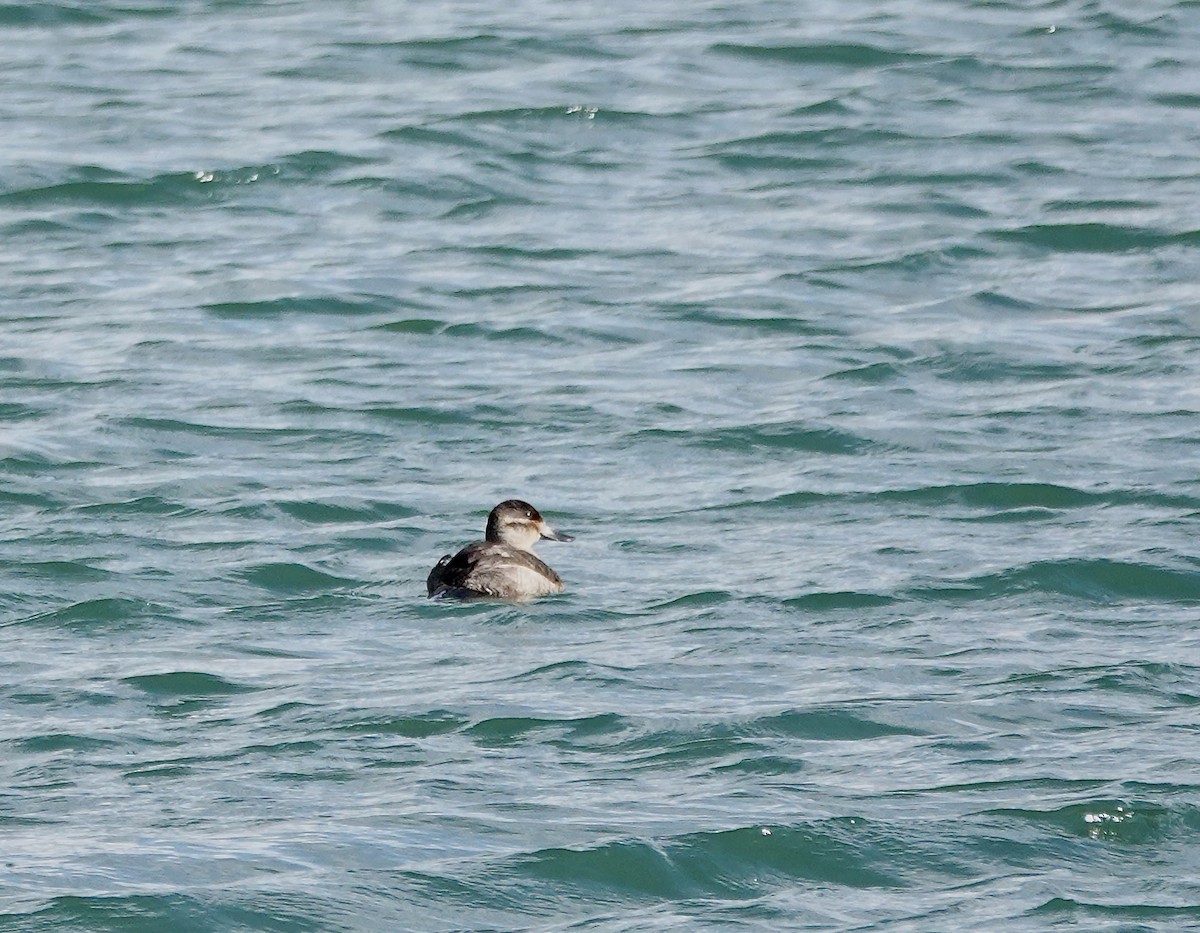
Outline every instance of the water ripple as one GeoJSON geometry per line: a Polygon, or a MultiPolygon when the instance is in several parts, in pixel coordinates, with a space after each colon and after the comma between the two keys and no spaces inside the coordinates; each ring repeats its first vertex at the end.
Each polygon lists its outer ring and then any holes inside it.
{"type": "Polygon", "coordinates": [[[5,173],[0,188],[0,628],[1,929],[390,930],[1040,930],[1058,925],[1168,933],[1195,921],[1197,604],[1200,600],[1195,179],[1195,4],[974,3],[957,11],[914,4],[441,4],[409,9],[293,3],[52,0],[1,5],[5,173]],[[568,582],[565,594],[523,606],[428,601],[423,579],[440,554],[481,534],[488,508],[511,495],[531,500],[577,540],[539,549],[568,582]]]}

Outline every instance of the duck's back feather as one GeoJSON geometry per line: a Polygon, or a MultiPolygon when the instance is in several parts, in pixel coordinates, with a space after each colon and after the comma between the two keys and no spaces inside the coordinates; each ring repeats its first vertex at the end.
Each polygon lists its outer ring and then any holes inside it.
{"type": "Polygon", "coordinates": [[[465,547],[452,557],[446,554],[428,575],[427,586],[430,596],[478,596],[519,601],[561,592],[564,587],[558,574],[531,552],[495,542],[481,541],[465,547]]]}

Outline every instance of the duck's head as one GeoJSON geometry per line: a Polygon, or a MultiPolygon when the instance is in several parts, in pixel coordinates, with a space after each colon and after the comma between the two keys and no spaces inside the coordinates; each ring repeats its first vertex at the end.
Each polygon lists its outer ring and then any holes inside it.
{"type": "Polygon", "coordinates": [[[521,500],[511,499],[498,504],[489,514],[485,535],[486,540],[528,550],[539,540],[571,541],[574,537],[555,530],[531,504],[521,500]]]}

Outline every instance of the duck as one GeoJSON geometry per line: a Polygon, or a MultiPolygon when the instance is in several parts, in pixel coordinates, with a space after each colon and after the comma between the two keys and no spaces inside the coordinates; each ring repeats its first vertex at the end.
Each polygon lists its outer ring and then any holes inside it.
{"type": "Polygon", "coordinates": [[[574,540],[573,536],[554,529],[534,506],[523,500],[508,499],[495,506],[488,515],[484,539],[465,546],[455,554],[444,554],[426,577],[428,598],[492,599],[520,602],[563,592],[564,584],[558,573],[533,553],[532,546],[540,540],[566,542],[574,540]]]}

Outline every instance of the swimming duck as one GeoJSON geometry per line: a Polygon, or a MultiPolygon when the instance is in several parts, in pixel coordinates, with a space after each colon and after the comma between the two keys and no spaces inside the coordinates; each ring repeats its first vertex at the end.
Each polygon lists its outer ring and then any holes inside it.
{"type": "Polygon", "coordinates": [[[563,592],[564,584],[558,574],[532,552],[532,547],[538,540],[571,541],[574,537],[555,530],[531,504],[521,500],[511,499],[500,503],[489,513],[484,540],[470,544],[454,555],[445,554],[430,572],[427,579],[428,597],[491,598],[522,602],[538,597],[563,592]]]}

